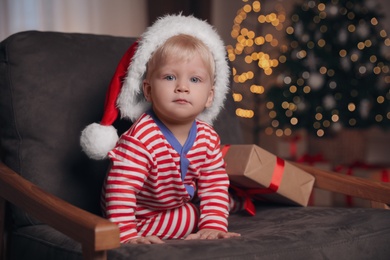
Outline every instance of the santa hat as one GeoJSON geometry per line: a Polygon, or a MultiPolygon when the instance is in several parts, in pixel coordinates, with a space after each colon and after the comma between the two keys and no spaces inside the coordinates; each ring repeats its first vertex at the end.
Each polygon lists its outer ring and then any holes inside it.
{"type": "Polygon", "coordinates": [[[211,124],[217,116],[222,108],[227,93],[229,88],[229,76],[230,72],[226,57],[226,50],[223,42],[212,26],[206,22],[198,19],[192,16],[172,15],[168,15],[158,19],[155,23],[144,32],[139,41],[132,45],[122,58],[110,83],[107,93],[105,102],[103,118],[100,124],[96,123],[89,125],[82,131],[80,142],[83,150],[90,158],[99,160],[107,157],[108,152],[114,148],[118,139],[117,131],[112,125],[117,118],[120,112],[121,117],[134,121],[143,113],[147,111],[150,107],[150,103],[145,100],[142,91],[142,87],[148,62],[155,50],[159,48],[166,40],[173,36],[180,34],[186,34],[197,38],[203,42],[210,50],[214,58],[216,70],[215,69],[214,98],[213,103],[210,107],[205,109],[197,118],[211,124]]]}

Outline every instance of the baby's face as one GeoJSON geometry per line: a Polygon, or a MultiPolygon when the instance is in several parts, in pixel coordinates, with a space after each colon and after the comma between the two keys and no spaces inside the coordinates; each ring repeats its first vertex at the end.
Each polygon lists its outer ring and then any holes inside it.
{"type": "Polygon", "coordinates": [[[168,59],[152,73],[144,82],[143,90],[146,98],[152,105],[155,112],[161,121],[181,123],[179,122],[191,122],[206,108],[212,105],[214,93],[214,88],[210,73],[200,57],[196,56],[188,61],[182,61],[172,58],[168,59]]]}

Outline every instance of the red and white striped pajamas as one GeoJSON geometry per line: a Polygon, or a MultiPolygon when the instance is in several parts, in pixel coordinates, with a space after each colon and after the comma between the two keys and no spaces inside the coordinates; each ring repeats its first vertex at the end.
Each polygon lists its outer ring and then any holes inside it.
{"type": "Polygon", "coordinates": [[[220,139],[216,132],[206,123],[199,121],[195,121],[190,133],[188,142],[182,146],[152,113],[144,113],[130,129],[121,136],[115,149],[110,152],[111,166],[106,179],[102,195],[102,205],[104,213],[109,220],[118,224],[120,231],[121,242],[125,242],[134,237],[155,235],[163,239],[175,239],[182,238],[199,229],[210,228],[226,232],[229,202],[228,188],[229,182],[220,148],[220,139]]]}

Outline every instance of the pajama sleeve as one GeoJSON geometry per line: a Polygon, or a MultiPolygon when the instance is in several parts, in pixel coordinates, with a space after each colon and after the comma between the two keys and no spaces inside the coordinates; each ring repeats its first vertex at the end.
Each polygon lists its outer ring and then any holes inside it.
{"type": "Polygon", "coordinates": [[[199,229],[214,229],[227,232],[228,204],[229,203],[228,192],[229,180],[225,168],[224,162],[219,147],[219,138],[217,148],[209,152],[206,154],[207,159],[198,182],[198,195],[200,199],[200,210],[199,229]]]}
{"type": "Polygon", "coordinates": [[[120,241],[123,243],[133,238],[138,237],[138,233],[136,228],[135,213],[137,202],[136,195],[142,187],[148,174],[149,160],[148,153],[142,144],[135,139],[127,136],[122,136],[118,143],[117,147],[108,154],[111,161],[111,166],[105,183],[103,200],[106,217],[112,222],[116,223],[119,227],[120,231],[120,241]]]}

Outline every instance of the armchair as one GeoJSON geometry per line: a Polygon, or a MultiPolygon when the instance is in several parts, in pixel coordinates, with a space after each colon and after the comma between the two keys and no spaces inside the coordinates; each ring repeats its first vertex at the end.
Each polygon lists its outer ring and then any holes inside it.
{"type": "MultiPolygon", "coordinates": [[[[0,259],[209,259],[390,259],[390,211],[385,209],[390,203],[390,185],[320,170],[306,165],[295,164],[316,177],[315,187],[371,200],[376,208],[342,208],[298,207],[258,204],[256,217],[234,214],[229,217],[230,230],[243,234],[240,238],[221,240],[207,240],[193,241],[173,240],[161,245],[140,245],[120,244],[118,227],[101,217],[99,209],[99,198],[102,184],[108,164],[107,161],[92,161],[83,154],[78,142],[81,130],[89,123],[98,121],[101,115],[106,88],[122,55],[135,39],[131,38],[97,35],[28,31],[9,36],[0,45],[0,259]]],[[[237,144],[242,142],[240,130],[234,114],[234,103],[230,96],[224,110],[214,125],[224,143],[237,144]]],[[[124,130],[130,126],[131,122],[118,121],[115,128],[124,130]]]]}

